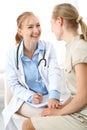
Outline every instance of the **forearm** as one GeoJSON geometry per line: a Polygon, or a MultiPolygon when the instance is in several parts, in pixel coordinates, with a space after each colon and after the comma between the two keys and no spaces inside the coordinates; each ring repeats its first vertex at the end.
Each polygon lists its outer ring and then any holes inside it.
{"type": "Polygon", "coordinates": [[[80,109],[85,106],[87,104],[86,101],[87,100],[82,99],[84,98],[78,97],[77,96],[73,98],[69,103],[64,105],[64,106],[60,111],[60,115],[65,115],[74,113],[80,111],[78,110],[82,110],[80,109]]]}
{"type": "Polygon", "coordinates": [[[71,102],[73,98],[71,97],[70,97],[61,105],[64,107],[71,102]]]}
{"type": "Polygon", "coordinates": [[[10,88],[13,94],[14,95],[18,98],[22,99],[23,101],[27,101],[28,99],[34,92],[30,91],[31,90],[24,88],[26,87],[22,85],[22,83],[16,81],[18,80],[10,80],[9,83],[8,87],[10,88]]]}

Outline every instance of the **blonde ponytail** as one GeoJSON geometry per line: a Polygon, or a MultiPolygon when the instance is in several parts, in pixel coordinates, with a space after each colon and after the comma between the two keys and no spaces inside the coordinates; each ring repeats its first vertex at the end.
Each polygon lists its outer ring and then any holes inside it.
{"type": "Polygon", "coordinates": [[[81,19],[79,23],[80,24],[82,33],[85,41],[87,41],[87,26],[81,19]]]}

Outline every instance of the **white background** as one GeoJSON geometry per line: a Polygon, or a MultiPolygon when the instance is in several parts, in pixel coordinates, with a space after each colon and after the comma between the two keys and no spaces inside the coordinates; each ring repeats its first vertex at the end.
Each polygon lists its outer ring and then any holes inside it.
{"type": "Polygon", "coordinates": [[[56,41],[56,39],[54,35],[52,34],[50,24],[50,19],[52,10],[55,4],[62,3],[62,2],[66,2],[74,4],[78,9],[80,13],[81,17],[82,15],[84,20],[87,24],[87,11],[86,0],[84,0],[84,2],[83,4],[83,0],[1,0],[0,3],[0,70],[3,70],[5,68],[5,64],[6,52],[7,51],[9,47],[13,46],[15,43],[15,36],[17,28],[16,25],[16,20],[19,14],[20,15],[22,12],[27,11],[32,11],[38,15],[40,19],[42,30],[41,40],[42,39],[47,41],[51,41],[54,45],[57,53],[58,59],[59,64],[62,65],[64,58],[64,51],[65,53],[64,42],[62,41],[60,42],[56,41]]]}

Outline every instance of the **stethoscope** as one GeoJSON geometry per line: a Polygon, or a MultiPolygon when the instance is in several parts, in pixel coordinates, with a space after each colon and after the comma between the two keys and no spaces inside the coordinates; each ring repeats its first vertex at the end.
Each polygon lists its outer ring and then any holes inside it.
{"type": "MultiPolygon", "coordinates": [[[[46,50],[45,48],[44,51],[42,59],[39,60],[38,65],[38,67],[43,60],[44,62],[44,67],[46,67],[47,62],[45,58],[46,50]]],[[[17,70],[19,70],[19,58],[18,60],[19,49],[21,44],[20,42],[17,48],[17,56],[16,54],[17,62],[17,70]]]]}

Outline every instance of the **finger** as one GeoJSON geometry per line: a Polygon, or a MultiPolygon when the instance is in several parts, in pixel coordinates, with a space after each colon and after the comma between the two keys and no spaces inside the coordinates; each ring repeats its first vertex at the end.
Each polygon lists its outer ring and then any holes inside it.
{"type": "Polygon", "coordinates": [[[57,104],[52,104],[51,108],[56,108],[57,106],[57,104]]]}
{"type": "Polygon", "coordinates": [[[46,116],[47,114],[47,110],[45,109],[43,109],[41,113],[41,116],[46,116]]]}
{"type": "Polygon", "coordinates": [[[43,99],[43,98],[42,94],[38,93],[39,99],[41,102],[43,99]]]}
{"type": "Polygon", "coordinates": [[[38,94],[33,97],[38,98],[40,97],[40,96],[38,94]]]}
{"type": "Polygon", "coordinates": [[[37,93],[37,95],[42,96],[42,94],[41,93],[37,93]]]}
{"type": "Polygon", "coordinates": [[[42,94],[40,93],[36,94],[39,96],[37,97],[43,98],[42,94]]]}
{"type": "Polygon", "coordinates": [[[50,109],[48,108],[46,108],[42,110],[41,116],[50,116],[50,109]]]}
{"type": "Polygon", "coordinates": [[[33,103],[37,104],[40,103],[39,99],[35,99],[34,98],[33,103]]]}

